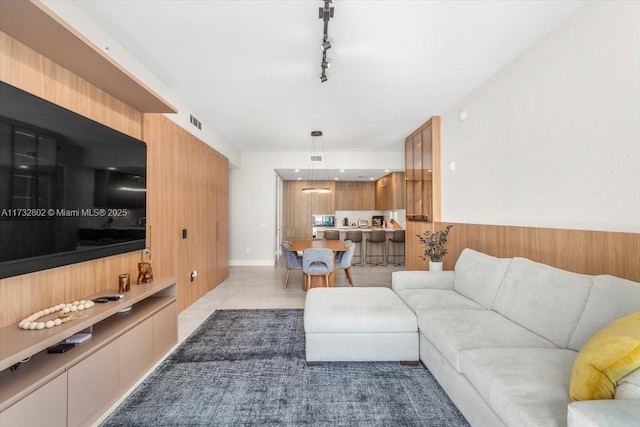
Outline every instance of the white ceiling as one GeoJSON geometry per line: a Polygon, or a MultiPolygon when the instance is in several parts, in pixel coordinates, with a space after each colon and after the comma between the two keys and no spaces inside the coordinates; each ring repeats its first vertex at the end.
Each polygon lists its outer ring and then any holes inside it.
{"type": "Polygon", "coordinates": [[[329,23],[329,37],[334,46],[327,52],[332,64],[325,84],[320,82],[322,22],[317,15],[323,1],[237,1],[104,0],[100,1],[76,1],[77,5],[152,71],[193,110],[194,116],[216,128],[223,137],[241,150],[264,151],[304,151],[308,149],[310,130],[323,130],[326,151],[397,151],[407,135],[430,117],[444,112],[586,3],[578,1],[334,1],[335,16],[329,23]]]}

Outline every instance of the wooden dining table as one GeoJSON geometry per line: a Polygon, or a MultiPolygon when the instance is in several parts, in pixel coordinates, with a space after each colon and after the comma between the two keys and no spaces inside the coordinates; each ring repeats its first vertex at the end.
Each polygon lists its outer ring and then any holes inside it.
{"type": "MultiPolygon", "coordinates": [[[[348,250],[344,242],[337,240],[313,239],[307,239],[303,240],[296,240],[292,241],[290,250],[296,252],[305,250],[311,248],[326,248],[330,249],[335,253],[348,250]]],[[[322,276],[311,276],[310,284],[307,288],[303,279],[303,290],[306,291],[311,287],[326,286],[322,276]]],[[[335,286],[335,262],[334,264],[334,268],[329,277],[329,286],[335,286]]]]}

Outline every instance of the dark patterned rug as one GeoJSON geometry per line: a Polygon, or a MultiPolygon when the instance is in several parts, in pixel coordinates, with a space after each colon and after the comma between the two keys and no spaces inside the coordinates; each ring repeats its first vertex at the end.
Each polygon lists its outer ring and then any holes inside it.
{"type": "Polygon", "coordinates": [[[421,365],[413,367],[387,362],[324,363],[317,366],[307,366],[305,360],[303,310],[217,310],[149,376],[105,421],[101,426],[235,426],[258,425],[369,426],[469,426],[466,421],[426,368],[421,365]]]}

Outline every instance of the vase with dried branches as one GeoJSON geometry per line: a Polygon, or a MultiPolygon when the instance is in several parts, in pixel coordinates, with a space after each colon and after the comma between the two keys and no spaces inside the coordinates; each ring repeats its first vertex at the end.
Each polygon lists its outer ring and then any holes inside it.
{"type": "Polygon", "coordinates": [[[423,255],[419,256],[422,260],[429,260],[429,267],[430,271],[438,270],[442,270],[442,259],[448,252],[445,246],[447,242],[449,233],[453,225],[447,225],[443,230],[429,231],[417,235],[419,243],[423,248],[423,255]]]}

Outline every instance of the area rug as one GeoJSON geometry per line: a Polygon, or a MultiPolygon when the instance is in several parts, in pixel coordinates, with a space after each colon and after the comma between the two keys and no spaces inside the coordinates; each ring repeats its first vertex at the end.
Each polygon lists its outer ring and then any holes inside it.
{"type": "Polygon", "coordinates": [[[325,363],[315,366],[306,366],[304,346],[303,310],[221,310],[214,313],[136,388],[104,422],[101,426],[236,426],[257,425],[290,426],[304,425],[323,426],[469,426],[466,421],[427,369],[422,365],[412,367],[390,362],[375,362],[325,363]]]}

